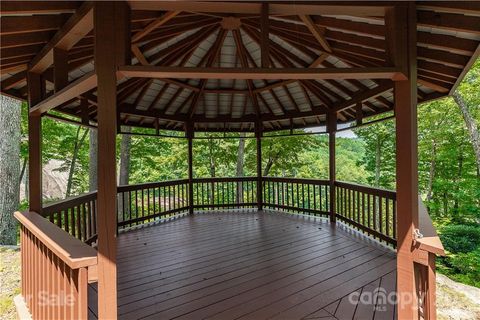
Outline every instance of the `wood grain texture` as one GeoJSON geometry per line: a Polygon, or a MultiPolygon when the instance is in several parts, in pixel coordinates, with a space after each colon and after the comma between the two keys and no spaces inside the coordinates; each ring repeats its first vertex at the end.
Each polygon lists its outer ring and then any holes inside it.
{"type": "MultiPolygon", "coordinates": [[[[374,302],[370,304],[355,300],[355,292],[364,292],[365,296],[376,289],[383,288],[388,293],[395,290],[395,256],[393,252],[365,239],[338,228],[330,228],[329,221],[281,213],[221,212],[190,215],[161,224],[121,233],[118,237],[118,319],[263,319],[288,313],[288,319],[318,318],[320,314],[333,317],[344,315],[341,319],[394,319],[394,307],[374,302]],[[332,314],[321,311],[334,303],[341,305],[332,314]],[[353,304],[349,304],[348,295],[352,295],[353,304]]],[[[96,286],[89,288],[90,314],[93,319],[97,312],[95,304],[96,286]]]]}

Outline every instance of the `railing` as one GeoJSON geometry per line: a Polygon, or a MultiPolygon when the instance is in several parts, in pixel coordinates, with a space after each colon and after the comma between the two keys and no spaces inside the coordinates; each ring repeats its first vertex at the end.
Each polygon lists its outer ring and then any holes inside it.
{"type": "MultiPolygon", "coordinates": [[[[396,192],[337,181],[335,194],[336,216],[339,220],[371,236],[392,246],[396,246],[396,192]]],[[[187,179],[122,186],[118,186],[117,222],[120,229],[150,222],[185,212],[189,209],[189,185],[187,179]]],[[[328,216],[330,209],[330,188],[327,180],[263,177],[262,192],[263,201],[262,205],[266,208],[293,213],[299,213],[316,216],[328,216]]],[[[257,208],[257,177],[233,177],[231,178],[198,178],[193,180],[193,208],[197,210],[231,209],[240,208],[257,208]]],[[[96,240],[96,222],[97,218],[96,205],[96,192],[86,194],[51,204],[43,208],[42,214],[53,223],[83,242],[90,244],[96,240]]]]}
{"type": "Polygon", "coordinates": [[[435,258],[439,255],[445,255],[443,246],[436,232],[425,206],[419,197],[418,203],[419,213],[419,223],[418,227],[421,237],[416,239],[413,253],[414,261],[414,270],[415,280],[418,302],[419,319],[436,319],[436,303],[435,299],[436,295],[435,258]]]}
{"type": "Polygon", "coordinates": [[[350,183],[339,182],[335,182],[336,192],[336,217],[340,220],[382,241],[394,246],[396,245],[396,193],[393,191],[367,187],[350,183]]]}
{"type": "Polygon", "coordinates": [[[304,179],[281,178],[271,177],[263,177],[263,203],[266,208],[276,209],[288,212],[311,214],[317,216],[324,216],[329,214],[329,188],[328,181],[324,180],[304,179]]]}
{"type": "Polygon", "coordinates": [[[221,208],[225,209],[242,208],[251,208],[257,206],[257,181],[255,177],[235,177],[231,178],[204,178],[194,179],[193,184],[193,207],[196,209],[210,209],[221,208]]]}
{"type": "Polygon", "coordinates": [[[45,218],[76,238],[88,244],[95,242],[97,237],[97,207],[96,202],[97,196],[97,192],[91,192],[86,194],[53,203],[46,206],[42,209],[42,214],[45,218]]]}
{"type": "Polygon", "coordinates": [[[21,249],[22,294],[23,300],[33,319],[87,319],[88,313],[88,307],[87,286],[89,281],[96,281],[97,271],[97,253],[93,248],[83,243],[55,225],[34,212],[15,212],[15,216],[21,225],[20,233],[21,249]]]}
{"type": "Polygon", "coordinates": [[[117,190],[118,194],[117,196],[118,202],[117,206],[118,226],[120,228],[129,227],[154,221],[155,219],[164,218],[174,215],[180,212],[188,210],[189,206],[188,195],[188,180],[179,180],[160,182],[131,185],[119,186],[117,190]]]}

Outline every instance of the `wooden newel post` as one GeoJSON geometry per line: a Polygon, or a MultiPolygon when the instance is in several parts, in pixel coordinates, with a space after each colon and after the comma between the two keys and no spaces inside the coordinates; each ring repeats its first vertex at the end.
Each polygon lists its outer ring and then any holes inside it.
{"type": "Polygon", "coordinates": [[[96,2],[94,6],[94,48],[95,70],[98,80],[97,94],[98,98],[98,181],[97,209],[98,215],[97,221],[98,239],[98,319],[117,319],[117,272],[116,263],[117,199],[116,156],[117,112],[117,99],[116,90],[118,66],[126,65],[131,63],[130,54],[130,8],[126,2],[96,2]]]}
{"type": "Polygon", "coordinates": [[[336,200],[336,191],[335,187],[336,175],[336,160],[335,162],[336,155],[336,151],[335,146],[336,142],[337,116],[335,111],[330,111],[328,114],[328,122],[329,144],[329,187],[330,193],[329,202],[329,206],[330,222],[335,224],[336,220],[336,208],[335,204],[336,200]]]}
{"type": "MultiPolygon", "coordinates": [[[[41,214],[42,209],[42,163],[41,150],[42,140],[41,119],[41,115],[34,114],[29,114],[28,121],[28,132],[29,172],[29,210],[41,214]]],[[[33,72],[28,72],[27,77],[28,86],[29,106],[31,108],[42,99],[42,82],[41,75],[33,72]]]]}
{"type": "Polygon", "coordinates": [[[187,124],[186,125],[186,135],[188,143],[188,188],[189,214],[193,214],[194,212],[194,207],[193,184],[193,144],[194,132],[193,123],[189,123],[187,124]]]}
{"type": "Polygon", "coordinates": [[[262,190],[263,190],[262,167],[262,153],[261,144],[262,138],[261,140],[262,134],[262,126],[261,122],[257,122],[255,125],[256,146],[257,156],[257,207],[259,211],[263,210],[263,194],[262,190]]]}

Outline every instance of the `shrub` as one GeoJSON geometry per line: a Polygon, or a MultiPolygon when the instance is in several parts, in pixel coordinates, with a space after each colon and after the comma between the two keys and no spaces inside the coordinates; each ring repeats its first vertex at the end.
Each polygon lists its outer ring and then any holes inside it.
{"type": "Polygon", "coordinates": [[[476,226],[466,225],[448,225],[440,228],[440,237],[443,244],[446,250],[454,254],[459,253],[467,253],[475,250],[480,247],[480,227],[476,226]]]}

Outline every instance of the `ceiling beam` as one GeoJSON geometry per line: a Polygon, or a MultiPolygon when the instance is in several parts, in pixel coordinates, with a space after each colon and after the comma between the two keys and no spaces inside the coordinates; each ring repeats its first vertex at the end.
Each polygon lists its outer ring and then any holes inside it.
{"type": "MultiPolygon", "coordinates": [[[[313,4],[306,4],[292,3],[288,4],[276,3],[270,3],[270,15],[289,15],[294,14],[327,15],[347,15],[372,17],[370,16],[382,17],[385,12],[385,7],[389,4],[378,4],[366,2],[321,2],[313,4]]],[[[240,2],[205,2],[201,1],[195,2],[169,1],[134,1],[130,0],[129,3],[132,10],[142,10],[169,11],[178,10],[192,12],[217,13],[242,14],[260,14],[262,3],[240,2]]]]}
{"type": "Polygon", "coordinates": [[[260,39],[261,57],[261,64],[262,68],[267,68],[270,66],[269,49],[269,4],[263,1],[261,9],[260,25],[261,35],[260,39]]]}
{"type": "Polygon", "coordinates": [[[0,36],[26,33],[43,31],[56,30],[65,22],[65,16],[61,15],[48,16],[44,15],[38,16],[32,16],[27,19],[23,16],[8,16],[0,18],[0,36]]]}
{"type": "Polygon", "coordinates": [[[332,50],[330,46],[325,38],[325,29],[324,27],[320,27],[314,23],[309,15],[300,15],[301,19],[313,35],[324,50],[328,52],[332,52],[332,50]]]}
{"type": "Polygon", "coordinates": [[[65,24],[45,46],[29,64],[29,71],[39,73],[45,71],[53,62],[53,49],[56,47],[68,51],[80,40],[88,34],[93,28],[93,2],[85,2],[68,20],[65,24]]]}
{"type": "Polygon", "coordinates": [[[358,103],[375,97],[393,88],[393,84],[383,84],[374,88],[369,90],[363,91],[353,96],[351,99],[337,103],[332,106],[334,111],[338,112],[348,108],[358,103]]]}
{"type": "Polygon", "coordinates": [[[446,13],[442,12],[424,11],[421,10],[417,12],[417,22],[418,26],[435,28],[444,29],[463,32],[472,33],[480,35],[480,17],[476,16],[468,16],[460,14],[446,13]]]}
{"type": "Polygon", "coordinates": [[[97,77],[94,72],[90,72],[85,75],[77,80],[71,83],[67,86],[61,90],[38,103],[30,109],[30,114],[37,115],[44,113],[60,105],[65,102],[75,98],[97,86],[97,77]]]}
{"type": "Polygon", "coordinates": [[[18,15],[23,14],[27,15],[36,14],[50,14],[69,13],[74,13],[81,3],[80,1],[2,1],[0,4],[0,13],[2,16],[11,15],[18,15]]]}
{"type": "Polygon", "coordinates": [[[209,67],[207,68],[201,67],[174,67],[152,66],[123,66],[119,67],[119,72],[128,77],[155,78],[178,78],[182,79],[186,78],[201,79],[241,79],[245,80],[252,79],[266,79],[270,80],[289,79],[309,80],[322,79],[385,79],[400,80],[405,78],[398,68],[386,67],[358,68],[312,68],[308,69],[296,68],[228,68],[209,67]]]}
{"type": "Polygon", "coordinates": [[[150,32],[164,24],[179,14],[182,11],[170,11],[165,13],[160,17],[155,20],[149,24],[142,30],[138,32],[134,35],[132,37],[132,43],[136,43],[140,41],[143,37],[149,34],[150,32]]]}

